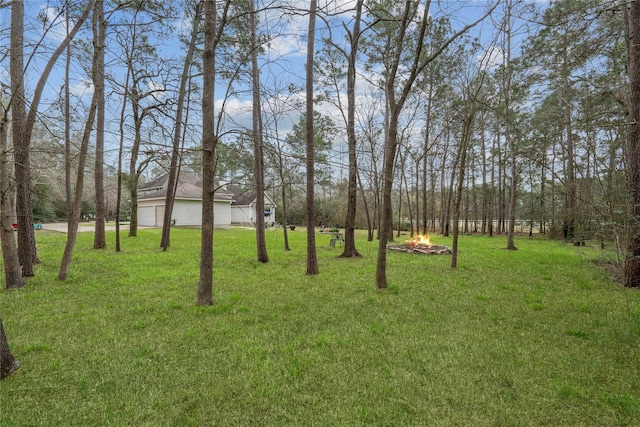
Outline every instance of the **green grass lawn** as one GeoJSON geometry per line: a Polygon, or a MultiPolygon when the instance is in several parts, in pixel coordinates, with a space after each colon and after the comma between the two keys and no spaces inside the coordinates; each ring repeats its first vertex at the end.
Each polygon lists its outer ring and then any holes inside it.
{"type": "MultiPolygon", "coordinates": [[[[363,259],[339,259],[340,248],[329,248],[329,236],[317,235],[320,276],[306,276],[306,236],[300,229],[290,233],[292,252],[284,253],[282,232],[268,231],[269,264],[256,262],[254,231],[241,229],[215,231],[214,307],[195,307],[200,237],[199,230],[173,229],[171,250],[159,251],[160,230],[141,230],[137,238],[123,238],[123,253],[113,252],[114,234],[108,234],[110,249],[95,252],[92,233],[80,233],[68,282],[55,280],[66,236],[46,231],[36,233],[42,263],[23,290],[2,291],[1,313],[12,349],[23,367],[0,384],[0,426],[361,426],[540,426],[640,426],[640,292],[617,286],[598,262],[604,255],[592,247],[575,247],[539,239],[516,238],[517,252],[503,250],[507,237],[461,236],[459,269],[450,270],[450,256],[424,256],[395,252],[388,253],[389,290],[377,292],[374,281],[376,244],[359,235],[357,243],[363,259]]],[[[452,240],[435,236],[435,244],[450,245],[452,240]]]]}

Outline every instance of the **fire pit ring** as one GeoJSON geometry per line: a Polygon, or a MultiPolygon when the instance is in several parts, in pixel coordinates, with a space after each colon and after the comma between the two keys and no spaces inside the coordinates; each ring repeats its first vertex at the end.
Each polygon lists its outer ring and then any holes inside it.
{"type": "Polygon", "coordinates": [[[419,235],[417,237],[398,244],[389,245],[386,247],[390,250],[395,250],[410,253],[414,253],[428,255],[436,255],[451,254],[452,250],[450,247],[431,244],[430,236],[426,235],[425,236],[419,235]]]}
{"type": "Polygon", "coordinates": [[[437,255],[450,254],[452,253],[452,249],[446,246],[430,245],[432,246],[420,245],[415,245],[413,246],[406,244],[387,245],[388,250],[404,251],[403,252],[420,254],[429,255],[437,255]]]}

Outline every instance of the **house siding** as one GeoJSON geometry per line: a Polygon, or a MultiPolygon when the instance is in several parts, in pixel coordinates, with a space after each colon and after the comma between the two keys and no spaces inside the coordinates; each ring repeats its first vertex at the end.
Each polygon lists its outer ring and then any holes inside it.
{"type": "MultiPolygon", "coordinates": [[[[251,203],[250,205],[231,205],[231,224],[255,224],[256,217],[255,210],[255,203],[251,203]]],[[[275,205],[269,197],[265,197],[265,210],[269,210],[272,216],[264,217],[265,222],[269,223],[275,221],[275,213],[276,209],[275,205]]]]}
{"type": "Polygon", "coordinates": [[[225,202],[220,202],[214,201],[214,227],[221,228],[230,228],[231,222],[231,201],[225,202]]]}
{"type": "Polygon", "coordinates": [[[195,200],[175,200],[172,215],[172,220],[175,220],[175,225],[180,226],[200,226],[202,223],[202,205],[201,201],[195,200]]]}
{"type": "MultiPolygon", "coordinates": [[[[202,204],[200,200],[175,200],[172,214],[172,218],[177,226],[202,226],[202,204]]],[[[139,225],[143,226],[158,227],[162,226],[161,221],[162,218],[156,219],[156,210],[164,206],[164,200],[141,200],[138,207],[139,225]]],[[[231,220],[231,201],[214,201],[214,226],[217,228],[229,228],[231,220]]]]}
{"type": "Polygon", "coordinates": [[[253,207],[245,206],[233,206],[231,210],[231,223],[243,224],[248,223],[253,223],[255,219],[254,214],[255,216],[255,211],[253,207]]]}
{"type": "Polygon", "coordinates": [[[155,205],[147,205],[142,202],[139,202],[138,211],[138,225],[143,226],[155,226],[155,205]]]}

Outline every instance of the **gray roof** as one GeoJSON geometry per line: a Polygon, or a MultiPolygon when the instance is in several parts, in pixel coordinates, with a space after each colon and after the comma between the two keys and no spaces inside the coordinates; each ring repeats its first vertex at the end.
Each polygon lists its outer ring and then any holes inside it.
{"type": "Polygon", "coordinates": [[[242,190],[239,188],[231,185],[227,187],[229,191],[233,196],[233,205],[249,205],[256,200],[256,195],[255,191],[247,190],[242,190]]]}
{"type": "MultiPolygon", "coordinates": [[[[178,180],[176,191],[176,199],[202,200],[202,179],[200,174],[187,171],[181,171],[178,180]]],[[[256,198],[256,192],[252,190],[243,190],[230,184],[222,184],[217,181],[214,184],[216,188],[214,199],[219,200],[231,200],[233,206],[247,206],[255,202],[256,198]]],[[[168,174],[164,174],[139,187],[140,194],[139,200],[166,198],[168,177],[168,174]]],[[[265,195],[265,207],[268,208],[276,205],[271,199],[265,195]]]]}
{"type": "MultiPolygon", "coordinates": [[[[189,199],[202,200],[202,180],[200,175],[192,172],[181,171],[178,177],[175,199],[189,199]]],[[[168,174],[164,174],[139,187],[139,192],[142,193],[138,200],[166,198],[167,192],[168,174]]],[[[231,200],[232,195],[227,192],[223,185],[216,181],[214,184],[216,188],[214,198],[217,200],[231,200]]]]}
{"type": "MultiPolygon", "coordinates": [[[[241,189],[232,185],[227,185],[227,192],[231,194],[233,199],[232,206],[247,206],[253,203],[255,203],[257,196],[256,192],[252,189],[244,190],[241,189]]],[[[265,207],[268,208],[275,205],[271,199],[265,194],[265,207]]]]}

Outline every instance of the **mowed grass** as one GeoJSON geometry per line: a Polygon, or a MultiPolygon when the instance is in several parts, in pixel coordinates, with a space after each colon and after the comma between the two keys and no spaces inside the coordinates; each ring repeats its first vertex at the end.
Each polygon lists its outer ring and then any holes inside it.
{"type": "MultiPolygon", "coordinates": [[[[42,263],[24,290],[2,291],[2,315],[13,352],[23,365],[17,373],[0,383],[0,424],[4,426],[378,426],[540,426],[640,426],[640,291],[620,288],[596,262],[604,256],[594,247],[576,247],[539,239],[517,238],[517,252],[505,251],[506,237],[461,236],[459,269],[450,270],[450,256],[424,256],[395,252],[388,253],[389,290],[377,292],[374,281],[377,244],[357,235],[361,259],[339,259],[340,248],[329,248],[329,236],[317,235],[320,276],[306,276],[306,235],[302,230],[289,233],[293,251],[284,252],[282,231],[268,231],[269,264],[256,262],[254,230],[215,230],[214,307],[194,306],[199,269],[200,230],[173,229],[171,250],[159,251],[160,230],[141,230],[137,238],[123,238],[123,253],[113,252],[113,234],[109,234],[110,249],[92,250],[92,233],[80,233],[69,279],[62,283],[55,279],[66,236],[44,231],[36,235],[42,263]]],[[[435,244],[451,245],[450,239],[434,236],[435,244]]]]}

